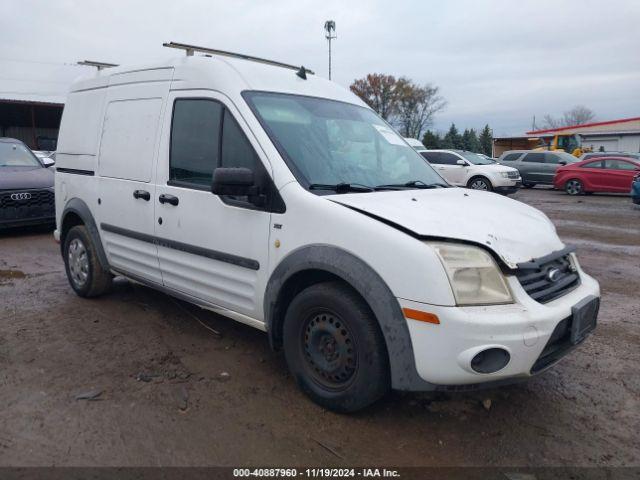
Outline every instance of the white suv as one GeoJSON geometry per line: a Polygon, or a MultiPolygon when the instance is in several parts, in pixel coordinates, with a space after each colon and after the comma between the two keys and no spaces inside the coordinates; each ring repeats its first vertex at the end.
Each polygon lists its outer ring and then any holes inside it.
{"type": "Polygon", "coordinates": [[[507,194],[515,193],[521,187],[521,177],[517,169],[499,164],[481,155],[471,152],[459,150],[420,150],[420,153],[450,184],[475,189],[507,194]]]}
{"type": "Polygon", "coordinates": [[[599,284],[581,270],[572,247],[563,244],[549,219],[536,209],[501,196],[451,187],[396,132],[351,92],[302,68],[238,58],[210,50],[211,57],[192,55],[153,65],[105,69],[74,84],[65,105],[58,146],[56,178],[56,231],[71,288],[83,298],[107,293],[113,276],[122,276],[265,331],[273,348],[282,349],[290,370],[304,392],[321,405],[340,411],[355,411],[375,401],[391,388],[402,390],[457,389],[527,378],[550,366],[579,343],[595,328],[599,301],[599,284]]]}

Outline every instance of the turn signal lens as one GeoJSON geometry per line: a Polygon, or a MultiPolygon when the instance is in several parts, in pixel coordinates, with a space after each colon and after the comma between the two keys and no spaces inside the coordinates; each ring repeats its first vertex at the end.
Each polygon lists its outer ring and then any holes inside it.
{"type": "Polygon", "coordinates": [[[433,324],[440,324],[438,316],[434,314],[417,310],[407,308],[403,308],[402,310],[405,317],[406,318],[433,324]]]}

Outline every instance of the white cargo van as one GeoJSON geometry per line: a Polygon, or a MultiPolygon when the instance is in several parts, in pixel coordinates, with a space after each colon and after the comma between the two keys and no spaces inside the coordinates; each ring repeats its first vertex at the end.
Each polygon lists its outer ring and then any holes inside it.
{"type": "Polygon", "coordinates": [[[301,68],[194,47],[186,48],[190,55],[157,65],[105,69],[74,84],[65,105],[58,146],[56,180],[57,233],[71,287],[83,298],[106,293],[114,275],[123,276],[265,331],[273,348],[282,349],[290,369],[303,391],[319,404],[338,411],[355,411],[375,401],[391,388],[402,390],[455,390],[522,380],[546,369],[582,341],[595,326],[599,302],[599,284],[581,269],[572,248],[562,243],[547,216],[529,206],[492,193],[452,187],[384,121],[346,89],[301,68]],[[210,56],[192,55],[200,49],[210,56]]]}

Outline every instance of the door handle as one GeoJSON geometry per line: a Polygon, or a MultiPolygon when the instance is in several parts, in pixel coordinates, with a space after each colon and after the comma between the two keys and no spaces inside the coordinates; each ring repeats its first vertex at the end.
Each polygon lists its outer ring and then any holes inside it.
{"type": "Polygon", "coordinates": [[[142,199],[146,201],[150,201],[151,196],[149,192],[144,190],[135,190],[133,193],[133,197],[136,199],[142,199]]]}
{"type": "Polygon", "coordinates": [[[178,197],[171,195],[165,194],[161,194],[159,197],[159,202],[162,204],[168,203],[174,206],[176,206],[180,203],[178,197]]]}

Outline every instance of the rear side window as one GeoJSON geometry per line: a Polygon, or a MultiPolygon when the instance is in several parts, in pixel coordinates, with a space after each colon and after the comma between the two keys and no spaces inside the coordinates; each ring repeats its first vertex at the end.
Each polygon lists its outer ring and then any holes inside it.
{"type": "Polygon", "coordinates": [[[170,153],[170,181],[207,186],[211,186],[213,169],[218,166],[220,157],[220,129],[222,122],[223,108],[221,104],[215,101],[202,99],[179,99],[175,101],[172,123],[170,153]]]}
{"type": "Polygon", "coordinates": [[[635,170],[640,167],[630,162],[627,162],[623,160],[613,159],[608,159],[604,161],[606,169],[631,171],[635,170]]]}
{"type": "Polygon", "coordinates": [[[582,165],[581,169],[582,168],[602,168],[602,163],[603,163],[600,159],[599,161],[595,161],[582,165]]]}
{"type": "Polygon", "coordinates": [[[540,163],[544,163],[545,161],[545,154],[543,153],[529,153],[524,156],[524,157],[522,161],[525,162],[540,163]]]}
{"type": "Polygon", "coordinates": [[[513,161],[518,160],[516,159],[522,155],[519,153],[513,153],[505,156],[500,160],[503,161],[513,161]]]}

